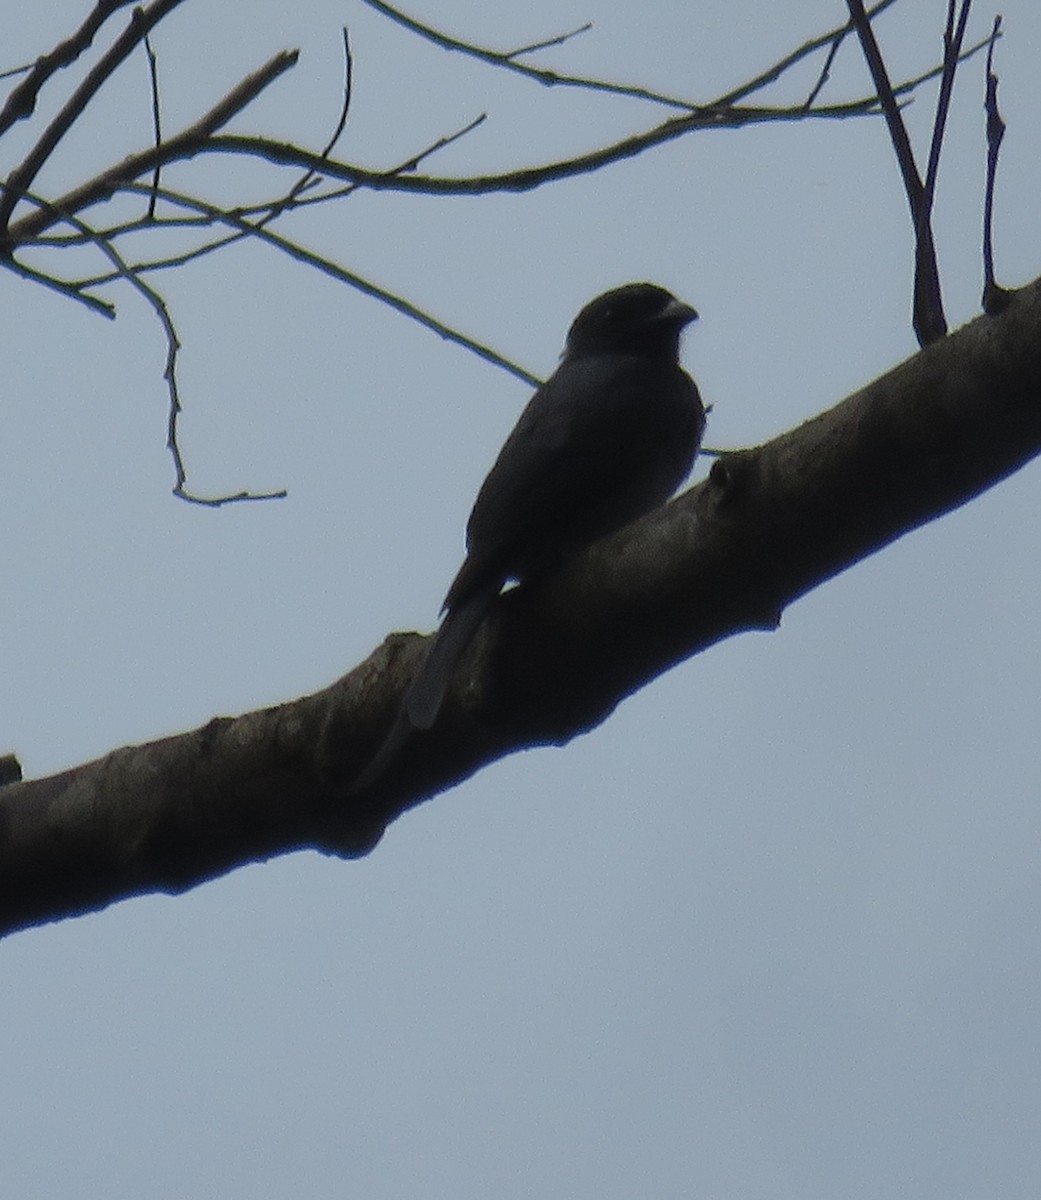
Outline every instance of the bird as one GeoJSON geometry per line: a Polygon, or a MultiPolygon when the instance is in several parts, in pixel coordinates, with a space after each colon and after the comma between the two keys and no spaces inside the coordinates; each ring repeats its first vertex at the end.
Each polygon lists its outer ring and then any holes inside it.
{"type": "Polygon", "coordinates": [[[684,328],[699,317],[695,309],[659,285],[644,282],[615,287],[586,304],[571,324],[558,368],[532,395],[479,490],[466,528],[466,556],[445,597],[440,625],[430,649],[407,690],[396,723],[362,777],[369,784],[408,735],[434,726],[460,659],[507,584],[530,585],[579,552],[665,503],[688,475],[698,451],[705,424],[705,411],[696,385],[679,364],[679,341],[684,328]]]}
{"type": "Polygon", "coordinates": [[[689,473],[704,430],[705,416],[697,387],[678,363],[680,333],[698,314],[663,288],[649,283],[633,283],[603,293],[584,307],[571,325],[559,369],[534,393],[479,490],[467,526],[465,560],[449,588],[442,607],[443,621],[427,656],[405,696],[404,709],[413,728],[424,731],[434,724],[457,663],[507,581],[525,584],[596,541],[620,529],[665,502],[689,473]]]}

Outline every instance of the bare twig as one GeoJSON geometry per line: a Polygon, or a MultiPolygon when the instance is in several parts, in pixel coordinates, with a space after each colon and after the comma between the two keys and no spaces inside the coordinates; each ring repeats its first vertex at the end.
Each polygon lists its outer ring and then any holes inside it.
{"type": "Polygon", "coordinates": [[[350,43],[349,29],[345,25],[341,30],[343,43],[344,71],[343,98],[339,118],[332,134],[321,153],[322,158],[328,157],[338,142],[346,127],[349,116],[352,96],[353,80],[353,58],[350,43]]]}
{"type": "Polygon", "coordinates": [[[388,172],[393,175],[399,175],[415,171],[423,160],[442,149],[454,143],[475,130],[487,120],[487,113],[482,113],[459,129],[451,134],[441,137],[416,154],[398,164],[388,172]]]}
{"type": "MultiPolygon", "coordinates": [[[[148,61],[153,125],[154,144],[157,148],[162,142],[162,129],[158,77],[158,68],[157,59],[152,47],[150,40],[146,35],[144,45],[148,61]]],[[[153,188],[159,188],[161,167],[157,162],[153,174],[153,188]]],[[[150,220],[154,218],[156,204],[154,196],[149,199],[147,211],[147,215],[150,220]]]]}
{"type": "MultiPolygon", "coordinates": [[[[251,85],[258,89],[295,60],[295,56],[280,56],[235,89],[209,116],[162,145],[133,155],[55,201],[56,208],[72,213],[106,198],[126,183],[154,170],[156,166],[208,151],[234,151],[262,157],[278,164],[301,166],[309,173],[340,179],[346,186],[313,198],[294,197],[293,205],[327,200],[360,187],[441,195],[521,191],[594,170],[700,128],[737,128],[746,124],[778,120],[839,119],[871,114],[879,103],[875,94],[841,104],[806,109],[802,104],[788,108],[741,108],[724,105],[737,91],[707,107],[610,146],[573,159],[500,175],[457,179],[413,176],[399,166],[380,172],[333,161],[297,147],[263,138],[237,139],[206,138],[206,131],[217,127],[249,100],[251,85]]],[[[809,53],[841,36],[847,27],[843,25],[825,37],[812,40],[743,89],[744,93],[762,85],[809,53]]],[[[49,213],[37,211],[12,224],[8,237],[11,245],[34,240],[55,221],[49,213]]],[[[942,70],[940,66],[894,88],[894,96],[904,95],[942,70]]],[[[985,41],[963,53],[963,60],[985,45],[985,41]]],[[[870,11],[879,12],[894,0],[884,0],[870,11]]]]}
{"type": "MultiPolygon", "coordinates": [[[[409,317],[446,340],[459,345],[532,386],[539,386],[540,379],[490,348],[440,321],[402,297],[275,233],[257,223],[246,221],[236,213],[218,208],[193,197],[161,188],[160,195],[166,202],[209,214],[215,222],[230,226],[271,245],[295,260],[304,263],[409,317]]],[[[129,184],[120,190],[139,195],[146,190],[144,185],[129,184]]]]}
{"type": "MultiPolygon", "coordinates": [[[[342,30],[344,61],[344,76],[343,97],[339,116],[334,131],[320,154],[321,159],[326,159],[335,147],[346,127],[351,103],[353,75],[353,62],[348,29],[345,25],[342,30]]],[[[302,193],[320,181],[322,175],[310,168],[289,190],[283,197],[272,203],[266,214],[261,219],[261,224],[273,221],[287,209],[293,206],[302,193]]],[[[237,234],[223,241],[237,240],[237,234]]]]}
{"type": "MultiPolygon", "coordinates": [[[[691,112],[729,107],[776,81],[787,71],[824,47],[835,48],[853,28],[851,21],[807,41],[751,80],[707,104],[701,104],[645,88],[544,70],[515,61],[521,55],[565,42],[591,28],[589,24],[554,38],[550,38],[516,50],[497,51],[452,37],[411,17],[382,0],[362,0],[368,5],[391,20],[421,37],[445,49],[462,53],[494,66],[512,70],[543,85],[578,87],[648,101],[691,112]]],[[[868,11],[871,18],[890,7],[897,0],[881,0],[868,11]]]]}
{"type": "MultiPolygon", "coordinates": [[[[192,197],[160,187],[157,197],[171,204],[204,214],[209,222],[223,224],[234,230],[233,239],[251,236],[385,304],[427,328],[444,339],[460,346],[534,387],[541,382],[539,378],[492,349],[439,320],[402,297],[265,228],[261,222],[248,221],[236,211],[224,210],[192,197]]],[[[106,254],[116,267],[112,274],[77,283],[76,287],[93,286],[122,278],[147,288],[139,276],[144,272],[175,264],[178,259],[158,263],[128,264],[120,257],[113,259],[112,252],[106,254]]],[[[111,231],[94,231],[80,221],[74,221],[83,239],[92,242],[108,241],[111,231]]],[[[268,498],[245,493],[213,500],[203,500],[193,496],[184,496],[198,503],[221,504],[230,500],[268,498]]],[[[152,185],[130,183],[119,189],[130,194],[148,196],[152,185]]],[[[171,429],[176,432],[176,417],[181,407],[174,391],[171,398],[171,429]]],[[[176,450],[176,437],[171,434],[172,450],[176,450]]],[[[198,256],[198,250],[179,257],[198,256]]],[[[149,298],[154,290],[148,288],[149,298]]]]}
{"type": "Polygon", "coordinates": [[[94,8],[77,31],[47,54],[42,56],[30,67],[17,68],[0,74],[0,78],[28,71],[27,76],[9,96],[0,114],[0,137],[18,120],[29,117],[35,109],[38,94],[46,82],[56,71],[71,64],[91,45],[95,35],[107,19],[119,9],[127,6],[135,0],[98,0],[94,8]]]}
{"type": "MultiPolygon", "coordinates": [[[[264,138],[235,135],[218,135],[193,149],[191,153],[239,152],[286,165],[307,165],[359,187],[434,195],[475,195],[532,190],[547,183],[595,171],[700,129],[736,129],[747,125],[777,122],[796,122],[807,118],[840,119],[869,114],[876,100],[872,98],[805,111],[801,106],[782,108],[740,108],[704,110],[671,119],[648,130],[587,153],[530,168],[482,176],[446,177],[401,174],[394,170],[378,171],[332,160],[324,162],[312,152],[264,138]]],[[[121,165],[135,165],[138,175],[151,168],[151,151],[121,165]]],[[[163,152],[163,161],[190,156],[163,152]]]]}
{"type": "MultiPolygon", "coordinates": [[[[331,201],[349,195],[358,189],[352,185],[304,198],[298,197],[288,204],[284,197],[257,205],[235,208],[235,214],[241,218],[256,218],[256,227],[267,225],[279,211],[331,201]]],[[[139,274],[178,267],[250,235],[254,230],[250,224],[248,230],[240,229],[176,255],[133,264],[132,269],[139,274]]],[[[139,218],[131,222],[101,230],[101,234],[113,241],[124,235],[158,227],[210,227],[216,222],[204,212],[192,217],[163,218],[152,221],[139,218]]],[[[411,171],[425,158],[469,133],[486,119],[483,114],[463,128],[441,138],[396,167],[395,171],[411,171]]],[[[62,247],[73,244],[82,244],[85,240],[81,234],[41,237],[29,243],[46,247],[62,247]]],[[[81,288],[101,286],[119,278],[118,273],[112,272],[76,281],[73,286],[81,288]]]]}
{"type": "Polygon", "coordinates": [[[648,89],[570,75],[565,75],[517,61],[519,56],[545,47],[561,43],[581,32],[587,27],[508,52],[495,51],[454,38],[411,17],[381,0],[363,0],[367,5],[394,22],[443,49],[459,52],[497,67],[512,71],[547,86],[564,86],[584,88],[644,100],[687,111],[698,111],[698,105],[648,89]]]}
{"type": "Polygon", "coordinates": [[[915,276],[913,306],[913,323],[920,345],[925,345],[944,336],[948,330],[944,316],[928,198],[916,164],[910,142],[880,50],[861,0],[846,0],[880,101],[902,176],[915,230],[915,276]]]}
{"type": "MultiPolygon", "coordinates": [[[[203,228],[210,224],[204,216],[176,216],[149,217],[139,216],[108,227],[99,227],[98,233],[113,240],[133,234],[152,231],[158,228],[203,228]]],[[[90,244],[90,239],[74,230],[69,233],[49,233],[19,243],[20,247],[54,249],[90,244]]]]}
{"type": "Polygon", "coordinates": [[[989,315],[996,316],[1008,306],[1012,293],[996,283],[994,268],[992,227],[993,221],[993,203],[999,152],[1006,127],[998,107],[998,79],[993,70],[993,52],[995,43],[1000,34],[1002,17],[998,14],[994,21],[987,58],[986,110],[988,155],[984,215],[983,248],[984,272],[985,277],[982,304],[983,310],[989,315]]]}
{"type": "Polygon", "coordinates": [[[955,23],[955,0],[949,0],[947,21],[944,36],[943,66],[924,188],[925,203],[930,212],[932,207],[941,148],[952,94],[955,75],[959,61],[972,0],[963,0],[955,23]]]}
{"type": "Polygon", "coordinates": [[[592,22],[587,22],[582,25],[566,33],[523,46],[506,53],[505,57],[512,59],[525,55],[539,52],[545,49],[563,45],[569,41],[592,29],[592,22]]]}
{"type": "Polygon", "coordinates": [[[915,161],[906,127],[903,122],[881,53],[871,25],[865,13],[861,0],[847,0],[853,23],[857,31],[887,124],[912,208],[916,212],[920,209],[923,186],[915,161]]]}
{"type": "Polygon", "coordinates": [[[4,264],[5,268],[26,279],[36,283],[83,304],[90,310],[110,319],[116,319],[116,308],[114,304],[89,294],[84,288],[92,285],[64,281],[30,267],[20,262],[15,258],[11,258],[4,264]]]}
{"type": "Polygon", "coordinates": [[[71,97],[44,131],[25,159],[9,176],[0,203],[0,248],[6,247],[7,254],[11,253],[11,245],[6,236],[12,212],[19,199],[31,185],[37,174],[69,129],[86,108],[95,94],[152,28],[184,0],[155,0],[148,8],[134,10],[130,23],[109,49],[86,75],[71,97]]]}
{"type": "MultiPolygon", "coordinates": [[[[265,88],[278,77],[297,63],[298,51],[281,51],[262,67],[244,79],[212,109],[186,130],[160,145],[132,156],[53,202],[52,209],[62,213],[75,213],[90,205],[106,199],[125,183],[153,170],[157,166],[182,158],[191,157],[202,149],[210,134],[224,125],[243,109],[265,88]]],[[[57,219],[49,213],[37,212],[11,225],[8,231],[8,242],[12,246],[34,238],[57,219]]]]}
{"type": "MultiPolygon", "coordinates": [[[[178,268],[243,239],[250,235],[240,230],[211,240],[181,253],[154,260],[143,260],[131,264],[131,269],[138,275],[178,268]]],[[[102,274],[74,281],[74,287],[94,288],[110,284],[120,277],[118,272],[107,272],[102,274]]],[[[169,221],[165,219],[155,222],[154,228],[189,224],[209,227],[214,223],[207,218],[203,217],[190,222],[169,221]]],[[[107,237],[118,238],[123,231],[118,228],[101,231],[107,237]]]]}
{"type": "MultiPolygon", "coordinates": [[[[16,67],[0,70],[0,80],[11,78],[18,75],[26,74],[32,71],[35,65],[30,63],[16,67]]],[[[6,106],[3,111],[6,111],[6,106]]]]}
{"type": "MultiPolygon", "coordinates": [[[[716,100],[715,105],[724,106],[737,103],[750,95],[775,82],[788,70],[826,46],[832,46],[841,41],[852,29],[854,24],[850,21],[814,38],[810,39],[751,80],[716,100]]],[[[868,14],[871,19],[891,6],[897,0],[881,0],[870,9],[868,14]]]]}
{"type": "Polygon", "coordinates": [[[676,139],[696,128],[719,127],[732,128],[741,124],[768,119],[761,111],[745,110],[739,119],[733,112],[718,122],[715,114],[699,114],[672,119],[645,132],[589,153],[531,168],[483,176],[457,177],[424,176],[372,170],[330,160],[324,163],[317,155],[294,146],[265,139],[230,135],[217,135],[198,147],[197,153],[233,151],[288,165],[309,165],[356,187],[435,195],[475,195],[532,190],[549,182],[591,172],[609,164],[637,155],[650,147],[676,139]]]}
{"type": "MultiPolygon", "coordinates": [[[[375,171],[326,159],[308,150],[263,138],[205,138],[205,129],[224,108],[242,107],[241,96],[251,80],[259,79],[266,86],[266,72],[277,63],[275,73],[296,61],[295,55],[281,56],[237,88],[209,116],[161,146],[132,155],[54,202],[62,211],[76,211],[103,200],[125,184],[163,164],[205,152],[241,152],[341,180],[348,186],[312,199],[295,199],[294,205],[324,201],[360,188],[395,190],[437,195],[471,195],[529,190],[557,180],[595,170],[701,128],[738,128],[747,124],[812,119],[844,119],[870,115],[877,111],[878,99],[874,94],[843,103],[806,109],[802,104],[786,108],[720,107],[721,100],[696,113],[668,121],[644,133],[578,157],[533,168],[489,176],[446,178],[414,176],[404,173],[401,166],[375,171]]],[[[8,238],[13,245],[38,238],[55,220],[49,214],[36,212],[11,225],[8,238]]],[[[943,71],[937,66],[893,88],[894,97],[905,95],[943,71]]],[[[420,158],[470,131],[484,119],[483,115],[458,133],[436,144],[420,158]]],[[[963,62],[988,44],[986,39],[962,53],[963,62]]]]}
{"type": "MultiPolygon", "coordinates": [[[[168,307],[160,294],[146,283],[123,258],[107,238],[73,214],[60,214],[61,218],[74,226],[107,257],[115,269],[115,275],[124,280],[146,300],[161,324],[167,344],[167,352],[163,374],[168,389],[169,401],[167,428],[167,447],[174,462],[175,476],[174,494],[185,501],[209,507],[216,507],[235,502],[285,498],[286,490],[267,493],[243,492],[211,498],[199,496],[188,490],[186,470],[178,439],[178,421],[182,408],[176,371],[178,354],[181,344],[168,307]]],[[[26,192],[26,199],[42,207],[51,207],[50,201],[26,192]]],[[[146,195],[149,189],[143,188],[146,195]]]]}
{"type": "Polygon", "coordinates": [[[839,35],[833,41],[818,74],[818,78],[808,94],[803,106],[806,110],[811,109],[820,93],[830,79],[831,68],[841,46],[842,42],[852,26],[848,24],[839,35]]]}
{"type": "MultiPolygon", "coordinates": [[[[262,228],[290,208],[330,201],[362,188],[445,195],[527,190],[569,176],[594,170],[700,128],[729,128],[775,120],[832,119],[875,112],[879,101],[875,95],[838,105],[811,107],[840,44],[855,26],[851,21],[803,45],[754,81],[709,106],[692,106],[681,100],[674,103],[687,112],[639,135],[576,158],[500,175],[454,179],[415,175],[420,160],[474,129],[484,117],[388,170],[372,171],[328,158],[345,127],[350,105],[352,64],[349,40],[344,29],[345,79],[343,105],[333,136],[320,154],[264,138],[214,136],[214,132],[295,60],[295,55],[281,55],[235,88],[214,110],[181,134],[122,161],[64,197],[10,225],[9,244],[66,244],[75,238],[40,238],[40,234],[68,213],[74,213],[121,190],[142,194],[135,182],[145,173],[153,173],[147,219],[103,231],[107,238],[178,221],[155,221],[156,199],[162,195],[157,173],[163,164],[211,152],[232,152],[262,157],[274,163],[304,168],[304,176],[278,199],[249,207],[223,210],[196,202],[199,217],[179,220],[183,224],[223,224],[230,232],[176,255],[135,264],[130,270],[137,275],[180,265],[247,236],[263,237],[262,228]],[[736,107],[730,98],[765,86],[795,63],[827,45],[828,53],[821,76],[808,102],[789,108],[736,107]],[[323,178],[342,184],[321,190],[321,194],[303,195],[323,178]]],[[[291,242],[270,235],[270,243],[384,302],[530,382],[537,382],[522,369],[439,322],[393,294],[291,242]]],[[[565,41],[582,31],[578,30],[501,55],[471,47],[489,58],[510,58],[565,41]]],[[[83,291],[123,276],[120,269],[93,279],[54,285],[83,291]]],[[[942,66],[890,90],[894,99],[947,67],[942,66]]],[[[598,82],[559,76],[560,80],[583,86],[598,82]]],[[[883,0],[870,10],[873,16],[895,1],[883,0]]],[[[378,0],[366,0],[382,11],[397,12],[378,0]]],[[[153,81],[153,109],[157,118],[158,84],[153,81]]],[[[655,98],[650,92],[628,90],[628,94],[655,98]]],[[[618,91],[617,85],[606,84],[603,90],[618,91]]],[[[450,46],[469,51],[464,42],[450,46]]]]}

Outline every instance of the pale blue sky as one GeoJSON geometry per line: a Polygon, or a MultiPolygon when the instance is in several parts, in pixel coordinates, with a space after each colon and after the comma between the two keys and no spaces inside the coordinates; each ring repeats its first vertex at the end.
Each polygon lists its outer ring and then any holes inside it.
{"type": "MultiPolygon", "coordinates": [[[[567,748],[517,755],[397,822],[368,860],[348,864],[307,852],[237,872],[180,898],[142,898],[0,944],[0,1153],[5,1193],[23,1200],[265,1200],[273,1197],[834,1200],[1035,1200],[1041,1175],[1041,814],[1039,810],[1038,469],[1031,466],[975,503],[893,546],[792,606],[777,633],[736,638],[683,665],[625,703],[605,726],[567,748]]],[[[200,491],[289,488],[287,501],[209,511],[171,498],[161,335],[151,313],[123,287],[115,325],[35,286],[3,274],[5,381],[0,399],[1,743],[36,777],[138,742],[316,690],[356,664],[392,629],[433,627],[476,489],[529,392],[514,380],[372,302],[263,249],[249,246],[158,278],[182,334],[183,445],[200,491]]],[[[528,195],[451,200],[369,195],[286,222],[285,230],[546,375],[576,309],[603,288],[641,277],[664,283],[701,310],[683,356],[713,406],[709,443],[754,444],[811,416],[912,353],[909,220],[883,124],[869,120],[701,134],[603,172],[528,195]]],[[[168,129],[187,122],[278,49],[301,46],[302,60],[237,127],[322,145],[340,107],[340,25],[352,27],[356,90],[343,158],[387,166],[487,110],[483,129],[428,164],[445,175],[504,169],[587,149],[653,123],[661,114],[630,102],[538,87],[421,44],[354,0],[291,5],[190,0],[157,35],[168,129]]],[[[463,0],[426,0],[416,15],[494,45],[521,45],[592,19],[595,31],[546,56],[546,64],[710,99],[844,16],[842,2],[534,1],[507,9],[463,0]]],[[[1040,269],[1041,14],[1033,0],[1008,0],[998,62],[1007,122],[995,232],[1002,282],[1025,283],[1040,269]]],[[[940,180],[937,226],[948,316],[957,325],[977,312],[983,163],[981,59],[960,76],[940,180]]],[[[38,183],[52,194],[148,140],[145,63],[131,60],[38,183]]],[[[937,54],[946,3],[904,0],[878,30],[896,73],[918,71],[937,54]]],[[[6,22],[3,66],[46,51],[87,11],[87,0],[47,0],[6,22]]],[[[198,160],[169,182],[230,196],[230,165],[198,160]]],[[[868,89],[852,45],[833,70],[836,98],[868,89]]],[[[925,91],[907,115],[923,148],[933,96],[925,91]]],[[[792,102],[811,77],[805,72],[775,98],[792,102]]],[[[988,30],[993,10],[977,6],[974,36],[988,30]]]]}

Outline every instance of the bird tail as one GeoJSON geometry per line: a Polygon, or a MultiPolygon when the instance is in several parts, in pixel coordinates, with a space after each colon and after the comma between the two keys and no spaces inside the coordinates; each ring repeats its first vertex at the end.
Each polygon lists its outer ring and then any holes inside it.
{"type": "Polygon", "coordinates": [[[490,609],[501,585],[496,581],[496,586],[483,588],[449,611],[436,635],[428,655],[405,695],[403,709],[412,727],[419,730],[427,730],[434,724],[457,663],[490,609]]]}

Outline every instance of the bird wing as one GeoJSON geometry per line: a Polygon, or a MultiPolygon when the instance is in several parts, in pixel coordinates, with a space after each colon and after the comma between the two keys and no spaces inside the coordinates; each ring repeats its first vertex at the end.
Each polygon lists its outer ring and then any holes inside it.
{"type": "Polygon", "coordinates": [[[705,418],[695,385],[677,365],[633,356],[600,355],[563,362],[557,372],[535,393],[503,447],[478,496],[467,530],[471,580],[493,575],[522,578],[634,520],[667,500],[691,468],[705,418]]]}

